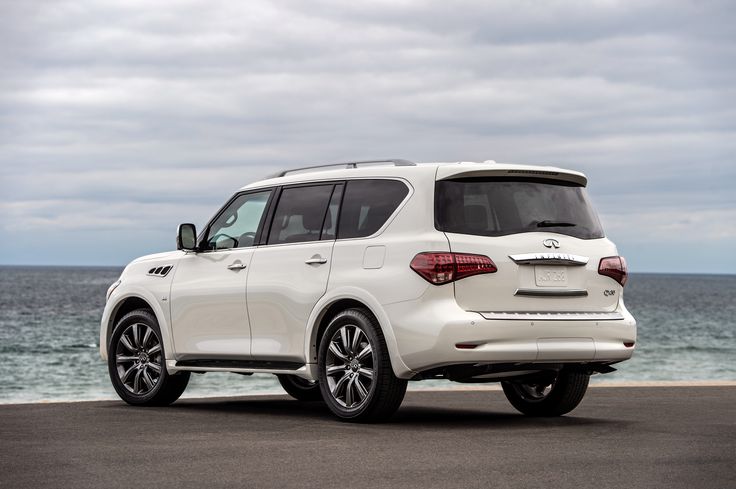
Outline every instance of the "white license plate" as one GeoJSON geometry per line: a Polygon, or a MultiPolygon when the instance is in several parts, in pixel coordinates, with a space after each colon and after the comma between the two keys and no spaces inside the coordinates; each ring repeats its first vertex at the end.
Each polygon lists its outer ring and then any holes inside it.
{"type": "Polygon", "coordinates": [[[548,267],[542,266],[535,266],[535,281],[537,286],[542,287],[566,287],[568,284],[568,280],[567,267],[561,266],[552,266],[548,267]]]}

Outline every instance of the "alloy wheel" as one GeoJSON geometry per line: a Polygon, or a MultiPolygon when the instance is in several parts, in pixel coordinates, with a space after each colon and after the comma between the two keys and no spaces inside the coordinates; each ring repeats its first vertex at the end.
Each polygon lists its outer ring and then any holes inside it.
{"type": "Polygon", "coordinates": [[[373,387],[374,370],[373,347],[364,331],[355,324],[346,324],[336,331],[330,340],[325,363],[327,381],[329,390],[334,400],[343,407],[350,409],[357,409],[366,402],[373,387]]]}
{"type": "Polygon", "coordinates": [[[160,338],[152,328],[142,323],[134,323],[127,327],[118,339],[115,355],[116,369],[120,380],[127,390],[136,395],[142,396],[151,392],[159,381],[161,377],[163,366],[163,358],[160,338]]]}

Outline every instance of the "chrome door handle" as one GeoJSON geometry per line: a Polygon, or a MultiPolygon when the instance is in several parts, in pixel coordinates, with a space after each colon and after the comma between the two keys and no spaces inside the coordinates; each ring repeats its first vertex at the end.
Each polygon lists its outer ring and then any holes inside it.
{"type": "Polygon", "coordinates": [[[248,266],[242,263],[234,263],[230,265],[227,268],[231,270],[241,270],[246,268],[248,266]]]}
{"type": "Polygon", "coordinates": [[[316,255],[305,261],[305,264],[323,264],[327,263],[327,259],[322,257],[318,255],[316,255]]]}

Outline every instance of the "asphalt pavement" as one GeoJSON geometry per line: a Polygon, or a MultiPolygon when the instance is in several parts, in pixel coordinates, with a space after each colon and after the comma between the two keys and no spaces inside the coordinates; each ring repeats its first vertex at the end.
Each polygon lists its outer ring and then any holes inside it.
{"type": "Polygon", "coordinates": [[[182,400],[167,408],[134,408],[117,401],[13,405],[0,405],[0,487],[139,488],[347,488],[542,488],[736,488],[736,387],[665,387],[591,388],[580,407],[565,417],[548,419],[528,418],[516,413],[500,391],[410,392],[396,416],[388,424],[358,425],[336,421],[321,403],[301,403],[284,396],[258,396],[237,398],[182,400]]]}

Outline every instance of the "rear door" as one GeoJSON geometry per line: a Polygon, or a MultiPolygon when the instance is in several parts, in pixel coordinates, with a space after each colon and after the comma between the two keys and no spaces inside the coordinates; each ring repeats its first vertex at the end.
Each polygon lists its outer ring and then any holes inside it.
{"type": "Polygon", "coordinates": [[[247,288],[247,300],[252,336],[251,349],[254,360],[282,361],[304,363],[304,348],[306,327],[309,316],[316,303],[325,294],[331,264],[338,210],[343,186],[342,182],[292,186],[283,188],[275,208],[269,230],[265,234],[265,243],[256,249],[249,268],[247,288]]]}
{"type": "Polygon", "coordinates": [[[445,231],[452,252],[486,255],[494,261],[498,269],[496,273],[472,276],[458,281],[454,284],[457,303],[466,310],[500,312],[612,312],[617,306],[620,287],[613,279],[597,274],[601,257],[616,255],[616,248],[604,236],[598,219],[582,184],[571,179],[516,176],[474,176],[470,178],[456,175],[437,182],[435,212],[438,229],[445,231]]]}

